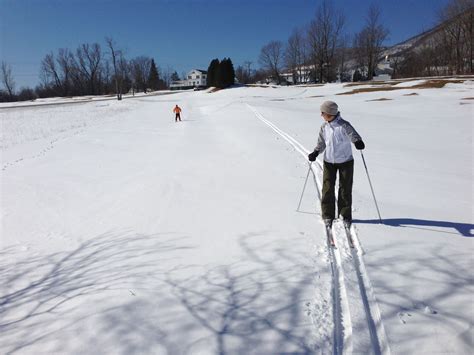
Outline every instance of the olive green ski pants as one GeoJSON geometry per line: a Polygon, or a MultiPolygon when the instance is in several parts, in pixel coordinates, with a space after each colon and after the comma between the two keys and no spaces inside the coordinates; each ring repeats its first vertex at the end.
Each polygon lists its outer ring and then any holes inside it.
{"type": "Polygon", "coordinates": [[[329,219],[333,220],[335,217],[335,186],[337,171],[339,171],[339,185],[337,206],[338,208],[338,215],[347,220],[352,220],[352,213],[351,209],[352,203],[352,191],[353,179],[354,159],[346,162],[334,164],[324,161],[323,182],[321,203],[322,215],[323,219],[329,219]]]}

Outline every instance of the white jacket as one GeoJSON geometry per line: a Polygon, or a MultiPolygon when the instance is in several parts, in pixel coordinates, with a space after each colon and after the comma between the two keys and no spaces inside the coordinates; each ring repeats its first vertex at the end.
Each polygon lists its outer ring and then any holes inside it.
{"type": "Polygon", "coordinates": [[[324,161],[335,164],[336,163],[342,163],[353,160],[351,144],[356,142],[362,139],[350,123],[342,119],[342,118],[339,114],[332,121],[323,123],[320,130],[317,144],[314,150],[320,153],[324,151],[324,161]]]}

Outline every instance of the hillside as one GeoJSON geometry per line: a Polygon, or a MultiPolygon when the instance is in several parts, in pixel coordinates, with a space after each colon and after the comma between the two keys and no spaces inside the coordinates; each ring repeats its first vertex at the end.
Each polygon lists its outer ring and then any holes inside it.
{"type": "MultiPolygon", "coordinates": [[[[438,43],[448,40],[443,37],[443,33],[460,32],[456,35],[461,39],[465,24],[472,20],[474,10],[474,6],[465,10],[449,19],[443,21],[432,28],[418,35],[412,37],[400,43],[386,49],[381,53],[380,60],[384,61],[387,56],[390,58],[405,58],[408,52],[418,52],[428,46],[433,46],[434,43],[438,43]]],[[[448,47],[444,48],[445,52],[448,47]]],[[[455,11],[453,8],[451,11],[455,11]]]]}

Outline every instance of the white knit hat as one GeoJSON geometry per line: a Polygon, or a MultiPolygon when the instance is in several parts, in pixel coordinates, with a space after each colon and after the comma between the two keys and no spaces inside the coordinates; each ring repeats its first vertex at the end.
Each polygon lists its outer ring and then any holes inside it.
{"type": "Polygon", "coordinates": [[[320,107],[321,112],[326,113],[333,116],[336,116],[338,112],[338,106],[335,102],[331,101],[325,101],[320,107]]]}

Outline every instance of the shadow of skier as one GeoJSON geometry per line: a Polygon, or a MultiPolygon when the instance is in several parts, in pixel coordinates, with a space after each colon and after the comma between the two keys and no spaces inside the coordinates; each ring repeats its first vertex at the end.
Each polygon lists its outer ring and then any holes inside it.
{"type": "MultiPolygon", "coordinates": [[[[403,227],[427,230],[429,231],[459,235],[459,234],[465,237],[474,237],[474,224],[464,223],[459,223],[444,221],[438,221],[418,219],[406,218],[396,218],[392,219],[382,219],[383,224],[394,227],[403,227]],[[426,227],[450,228],[456,230],[457,232],[444,231],[426,227]]],[[[356,219],[352,222],[362,224],[379,224],[380,220],[376,219],[370,220],[362,220],[356,219]]]]}

